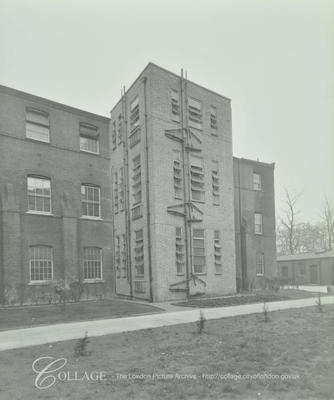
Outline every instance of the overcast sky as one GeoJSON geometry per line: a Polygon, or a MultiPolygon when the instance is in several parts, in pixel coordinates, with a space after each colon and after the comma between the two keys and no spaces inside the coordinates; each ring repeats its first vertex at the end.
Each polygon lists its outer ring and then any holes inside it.
{"type": "Polygon", "coordinates": [[[334,0],[89,0],[0,0],[0,83],[8,86],[93,112],[108,116],[109,111],[119,98],[122,85],[129,86],[149,61],[177,73],[183,68],[187,71],[189,79],[232,99],[233,143],[235,156],[276,163],[276,215],[284,210],[283,196],[284,187],[294,193],[303,191],[298,204],[300,220],[316,221],[326,194],[334,202],[334,126],[333,119],[334,97],[334,0]]]}

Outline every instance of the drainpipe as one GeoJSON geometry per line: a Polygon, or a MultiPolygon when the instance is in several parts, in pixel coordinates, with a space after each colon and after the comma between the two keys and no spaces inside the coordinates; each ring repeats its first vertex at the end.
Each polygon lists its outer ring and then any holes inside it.
{"type": "Polygon", "coordinates": [[[189,284],[191,265],[191,255],[190,248],[191,244],[189,236],[188,220],[189,214],[189,205],[190,197],[188,194],[187,188],[189,181],[189,170],[188,166],[189,164],[186,153],[185,148],[188,133],[184,131],[187,126],[187,122],[185,125],[185,112],[186,114],[188,109],[184,110],[184,104],[188,105],[187,104],[186,95],[186,87],[184,87],[183,69],[181,69],[181,75],[180,84],[181,88],[180,93],[181,115],[181,126],[183,139],[182,146],[182,152],[183,174],[183,188],[184,210],[184,229],[185,233],[186,267],[186,295],[187,301],[189,298],[189,284]]]}
{"type": "Polygon", "coordinates": [[[149,190],[150,188],[149,173],[148,136],[147,119],[148,121],[147,112],[147,91],[146,87],[147,81],[147,77],[143,77],[142,80],[144,88],[144,107],[145,129],[145,153],[146,185],[145,183],[146,189],[146,198],[147,220],[147,227],[148,247],[148,251],[149,283],[149,296],[150,302],[153,302],[153,288],[152,265],[152,249],[151,228],[151,224],[150,203],[149,190]]]}

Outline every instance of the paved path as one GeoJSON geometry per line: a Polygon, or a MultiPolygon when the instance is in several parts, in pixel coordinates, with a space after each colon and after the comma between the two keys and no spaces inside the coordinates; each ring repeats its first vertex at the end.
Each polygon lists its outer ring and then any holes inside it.
{"type": "MultiPolygon", "coordinates": [[[[195,322],[199,317],[199,309],[188,309],[184,311],[168,312],[163,313],[112,319],[67,323],[60,324],[18,329],[0,332],[0,351],[5,350],[32,346],[69,340],[76,339],[84,336],[86,331],[90,337],[99,336],[130,331],[195,322]]],[[[234,316],[257,313],[261,313],[263,309],[263,303],[214,308],[204,308],[203,312],[206,319],[216,319],[234,316]]],[[[314,306],[317,298],[305,298],[305,299],[271,302],[267,304],[269,311],[284,310],[292,308],[299,308],[303,307],[314,306]]],[[[334,304],[334,296],[325,296],[321,298],[322,304],[334,304]]]]}

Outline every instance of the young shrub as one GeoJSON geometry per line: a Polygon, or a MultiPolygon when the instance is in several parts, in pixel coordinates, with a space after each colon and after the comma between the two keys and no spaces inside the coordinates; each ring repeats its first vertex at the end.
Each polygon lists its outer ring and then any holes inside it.
{"type": "Polygon", "coordinates": [[[316,302],[316,306],[317,304],[318,311],[322,313],[323,311],[323,305],[321,301],[321,296],[319,292],[318,296],[318,300],[316,302]]]}
{"type": "Polygon", "coordinates": [[[200,310],[200,314],[199,319],[197,322],[197,324],[198,334],[202,334],[203,331],[205,327],[206,319],[203,314],[202,310],[200,310]]]}
{"type": "Polygon", "coordinates": [[[271,321],[268,308],[266,303],[264,301],[263,306],[263,312],[264,322],[266,322],[266,323],[271,321]]]}
{"type": "Polygon", "coordinates": [[[86,331],[84,338],[78,339],[75,345],[74,350],[74,355],[77,357],[83,356],[87,356],[88,354],[87,348],[89,341],[88,336],[86,331]]]}

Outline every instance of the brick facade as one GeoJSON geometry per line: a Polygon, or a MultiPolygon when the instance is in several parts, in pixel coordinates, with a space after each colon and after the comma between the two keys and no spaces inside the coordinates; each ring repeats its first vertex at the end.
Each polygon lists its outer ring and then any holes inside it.
{"type": "Polygon", "coordinates": [[[262,163],[251,162],[239,164],[232,156],[231,107],[230,100],[150,63],[111,111],[109,119],[8,88],[0,86],[0,170],[1,223],[0,236],[0,295],[2,303],[11,304],[26,302],[49,301],[54,286],[48,282],[32,282],[30,276],[31,246],[48,246],[52,248],[53,264],[53,281],[78,282],[84,285],[84,295],[88,297],[119,295],[155,301],[183,299],[189,294],[221,295],[236,292],[236,282],[240,283],[241,268],[239,207],[241,197],[243,217],[250,219],[255,208],[263,207],[265,232],[261,239],[248,232],[246,251],[248,277],[254,276],[254,249],[262,249],[266,259],[266,276],[271,277],[271,263],[276,257],[274,222],[273,169],[262,163]],[[52,212],[38,214],[28,210],[27,180],[29,176],[47,178],[51,183],[52,212]],[[26,138],[26,113],[29,108],[47,112],[50,128],[50,143],[26,138]],[[82,188],[84,184],[100,188],[101,218],[85,218],[81,210],[82,188]],[[84,279],[84,249],[91,247],[102,252],[102,278],[93,280],[84,279]],[[96,155],[80,149],[80,124],[93,125],[98,133],[99,151],[96,155]],[[249,173],[254,166],[263,173],[264,191],[260,194],[245,194],[243,186],[252,185],[252,177],[249,173]]]}

